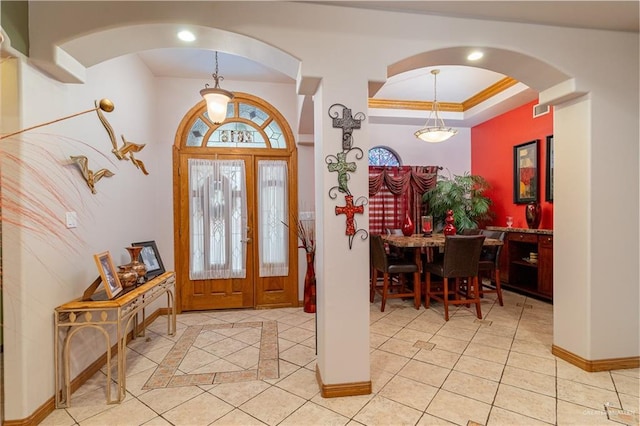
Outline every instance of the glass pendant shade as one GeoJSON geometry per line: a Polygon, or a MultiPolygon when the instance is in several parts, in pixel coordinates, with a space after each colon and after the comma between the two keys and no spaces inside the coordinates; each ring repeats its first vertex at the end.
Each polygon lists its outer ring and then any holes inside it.
{"type": "Polygon", "coordinates": [[[432,109],[426,122],[424,127],[414,133],[416,137],[424,141],[432,143],[437,143],[445,141],[457,134],[458,130],[446,126],[444,122],[439,115],[439,105],[437,101],[436,82],[437,75],[439,72],[438,68],[431,71],[434,76],[434,100],[432,103],[432,109]]]}
{"type": "Polygon", "coordinates": [[[201,96],[205,99],[207,106],[207,111],[209,119],[215,124],[220,124],[226,119],[228,103],[232,100],[234,96],[231,92],[217,88],[207,88],[200,91],[201,96]]]}
{"type": "Polygon", "coordinates": [[[209,84],[205,84],[205,88],[200,91],[201,96],[204,98],[207,105],[207,113],[210,120],[217,125],[222,123],[226,119],[228,103],[234,98],[233,92],[228,91],[220,88],[219,83],[225,78],[218,74],[218,51],[215,54],[215,73],[211,75],[214,79],[215,85],[213,88],[209,88],[209,84]]]}

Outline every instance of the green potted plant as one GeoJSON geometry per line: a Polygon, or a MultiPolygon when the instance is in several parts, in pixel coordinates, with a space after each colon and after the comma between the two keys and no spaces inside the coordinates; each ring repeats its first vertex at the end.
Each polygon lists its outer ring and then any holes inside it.
{"type": "Polygon", "coordinates": [[[484,193],[491,185],[481,176],[467,173],[463,175],[438,175],[438,180],[435,187],[426,192],[423,196],[423,202],[427,203],[437,229],[441,229],[444,225],[444,220],[448,209],[453,211],[457,231],[477,228],[479,223],[490,219],[492,215],[490,208],[492,202],[484,193]]]}

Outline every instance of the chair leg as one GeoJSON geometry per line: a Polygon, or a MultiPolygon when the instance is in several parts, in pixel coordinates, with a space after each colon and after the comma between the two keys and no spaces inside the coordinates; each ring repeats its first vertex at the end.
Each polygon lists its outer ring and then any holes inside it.
{"type": "Polygon", "coordinates": [[[370,303],[374,302],[376,288],[377,280],[377,269],[373,268],[371,275],[370,292],[370,303]]]}
{"type": "Polygon", "coordinates": [[[448,304],[448,287],[449,283],[448,282],[448,278],[444,277],[443,280],[443,297],[444,311],[445,321],[449,321],[448,304]]]}
{"type": "Polygon", "coordinates": [[[384,312],[385,308],[387,295],[388,293],[389,280],[389,276],[386,272],[383,275],[383,286],[382,295],[381,308],[381,312],[384,312]]]}
{"type": "Polygon", "coordinates": [[[430,272],[426,272],[426,278],[425,299],[425,309],[429,309],[430,302],[431,288],[431,276],[430,272]]]}
{"type": "Polygon", "coordinates": [[[497,267],[495,270],[495,277],[496,283],[495,285],[498,298],[500,306],[504,306],[503,304],[503,300],[501,287],[500,278],[500,271],[497,267]]]}
{"type": "Polygon", "coordinates": [[[414,305],[416,309],[420,309],[421,301],[421,287],[420,272],[418,271],[414,273],[414,282],[413,286],[414,296],[414,305]]]}
{"type": "Polygon", "coordinates": [[[478,319],[482,319],[481,306],[479,292],[479,280],[477,275],[473,278],[473,282],[474,288],[476,309],[477,317],[478,319]]]}

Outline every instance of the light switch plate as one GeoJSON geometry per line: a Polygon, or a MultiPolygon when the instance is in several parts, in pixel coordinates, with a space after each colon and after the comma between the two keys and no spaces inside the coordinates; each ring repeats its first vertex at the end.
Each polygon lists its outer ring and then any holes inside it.
{"type": "Polygon", "coordinates": [[[78,226],[77,223],[77,214],[74,210],[70,212],[66,212],[65,217],[66,223],[66,227],[70,229],[71,228],[75,228],[78,226]]]}

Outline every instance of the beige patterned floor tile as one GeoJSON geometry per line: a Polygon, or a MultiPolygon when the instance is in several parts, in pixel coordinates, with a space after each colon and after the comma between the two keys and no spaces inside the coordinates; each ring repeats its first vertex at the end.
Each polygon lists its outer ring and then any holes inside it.
{"type": "Polygon", "coordinates": [[[488,361],[505,364],[508,358],[509,352],[508,350],[489,346],[475,342],[471,342],[465,350],[463,354],[467,356],[471,356],[477,358],[488,361]]]}
{"type": "Polygon", "coordinates": [[[386,371],[393,374],[397,373],[402,367],[406,365],[410,358],[383,351],[378,349],[371,352],[370,357],[370,365],[374,368],[386,371]]]}
{"type": "Polygon", "coordinates": [[[172,388],[152,389],[137,398],[160,415],[171,409],[176,407],[185,402],[205,392],[196,386],[189,386],[182,389],[178,392],[172,388]]]}
{"type": "Polygon", "coordinates": [[[250,345],[253,345],[261,341],[261,328],[251,328],[253,329],[248,329],[244,331],[233,336],[233,339],[237,340],[250,345]]]}
{"type": "Polygon", "coordinates": [[[349,421],[349,418],[309,401],[301,407],[279,424],[281,426],[297,426],[313,424],[321,425],[336,426],[346,425],[349,421]]]}
{"type": "Polygon", "coordinates": [[[227,356],[225,358],[227,361],[237,365],[245,369],[256,368],[259,359],[260,351],[258,348],[252,347],[248,347],[227,356]]]}
{"type": "Polygon", "coordinates": [[[550,396],[555,398],[556,394],[556,378],[552,376],[525,370],[509,366],[506,366],[502,377],[501,382],[513,386],[550,396]]]}
{"type": "Polygon", "coordinates": [[[404,328],[393,336],[395,338],[408,341],[414,343],[417,341],[429,341],[433,337],[432,333],[416,330],[408,328],[404,328]]]}
{"type": "Polygon", "coordinates": [[[415,426],[447,426],[456,425],[456,424],[432,415],[425,412],[419,421],[415,426]]]}
{"type": "Polygon", "coordinates": [[[395,375],[386,371],[378,369],[371,367],[371,373],[372,393],[377,394],[395,375]]]}
{"type": "Polygon", "coordinates": [[[415,360],[411,360],[399,371],[398,375],[436,387],[440,387],[445,380],[450,371],[450,370],[431,364],[415,360]]]}
{"type": "Polygon", "coordinates": [[[473,343],[481,345],[506,350],[510,350],[513,340],[512,338],[494,335],[483,333],[479,333],[474,336],[472,342],[473,343]]]}
{"type": "Polygon", "coordinates": [[[370,326],[370,332],[372,332],[383,335],[389,337],[393,336],[400,331],[403,327],[396,325],[387,323],[383,323],[379,321],[370,326]]]}
{"type": "Polygon", "coordinates": [[[512,426],[516,425],[537,426],[542,426],[551,424],[510,411],[504,409],[499,407],[492,407],[487,426],[512,426]]]}
{"type": "Polygon", "coordinates": [[[227,338],[225,339],[204,347],[202,350],[222,358],[245,348],[250,345],[246,343],[236,340],[232,338],[227,338]]]}
{"type": "Polygon", "coordinates": [[[507,364],[509,366],[515,367],[544,374],[555,377],[556,373],[556,363],[555,359],[544,358],[536,356],[514,352],[510,352],[508,357],[507,364]]]}
{"type": "Polygon", "coordinates": [[[176,425],[204,425],[209,424],[233,410],[232,406],[212,395],[206,392],[174,408],[163,414],[168,421],[176,425]]]}
{"type": "Polygon", "coordinates": [[[511,347],[511,351],[520,353],[542,357],[544,358],[555,359],[554,355],[551,354],[551,346],[539,343],[526,341],[518,339],[514,339],[513,343],[511,347]]]}
{"type": "Polygon", "coordinates": [[[300,366],[304,366],[310,362],[316,357],[315,350],[306,346],[298,344],[286,350],[280,350],[280,358],[300,366]]]}
{"type": "Polygon", "coordinates": [[[640,399],[636,396],[619,393],[618,394],[621,401],[623,409],[637,413],[640,413],[640,399]]]}
{"type": "Polygon", "coordinates": [[[390,380],[378,394],[386,398],[419,410],[424,411],[438,390],[436,387],[432,386],[399,376],[395,376],[390,380]]]}
{"type": "Polygon", "coordinates": [[[452,422],[461,425],[466,425],[469,420],[485,424],[489,415],[491,405],[440,389],[427,408],[426,413],[452,422]]]}
{"type": "Polygon", "coordinates": [[[212,423],[210,425],[221,426],[262,426],[266,425],[266,424],[251,416],[245,413],[239,409],[235,409],[225,415],[212,423]]]}
{"type": "Polygon", "coordinates": [[[131,393],[133,396],[138,397],[144,393],[150,391],[142,388],[145,384],[154,372],[155,372],[156,368],[154,367],[133,375],[126,377],[126,386],[127,392],[131,393]]]}
{"type": "Polygon", "coordinates": [[[557,404],[557,426],[591,426],[595,425],[602,426],[615,426],[616,424],[607,419],[607,415],[603,405],[600,409],[594,409],[564,401],[558,399],[557,404]]]}
{"type": "Polygon", "coordinates": [[[82,421],[82,426],[103,426],[109,424],[114,424],[113,419],[126,419],[126,423],[134,425],[139,425],[148,421],[157,416],[158,415],[135,398],[126,400],[120,404],[110,405],[108,410],[82,421]]]}
{"type": "Polygon", "coordinates": [[[433,349],[429,350],[421,350],[412,358],[416,360],[425,362],[449,369],[453,368],[458,361],[461,355],[456,353],[442,350],[434,347],[433,349]]]}
{"type": "Polygon", "coordinates": [[[371,332],[370,335],[370,348],[377,348],[389,339],[390,337],[371,332]]]}
{"type": "Polygon", "coordinates": [[[611,373],[614,374],[618,374],[636,378],[640,379],[640,368],[631,368],[629,369],[624,369],[612,370],[611,373]]]}
{"type": "Polygon", "coordinates": [[[189,350],[180,363],[178,367],[181,371],[186,373],[190,373],[195,370],[199,369],[204,366],[212,363],[219,360],[219,357],[208,352],[204,350],[192,347],[189,350]]]}
{"type": "MultiPolygon", "coordinates": [[[[99,414],[109,409],[113,405],[106,405],[106,392],[104,384],[102,388],[96,388],[84,393],[78,395],[74,394],[71,395],[70,406],[67,411],[76,421],[81,422],[91,417],[99,414]]],[[[111,397],[116,398],[115,386],[112,386],[111,397]]]]}
{"type": "Polygon", "coordinates": [[[302,398],[308,400],[320,392],[315,373],[307,369],[301,368],[288,376],[282,380],[278,382],[276,386],[302,398]]]}
{"type": "Polygon", "coordinates": [[[311,331],[297,327],[293,327],[283,332],[279,332],[279,337],[296,343],[300,343],[310,338],[310,337],[314,337],[315,333],[311,331]]]}
{"type": "Polygon", "coordinates": [[[278,424],[305,403],[304,399],[276,387],[271,387],[240,406],[239,408],[245,412],[265,423],[272,425],[278,424]]]}
{"type": "Polygon", "coordinates": [[[618,406],[618,397],[616,392],[601,388],[559,378],[557,380],[557,395],[558,399],[588,407],[594,409],[602,409],[604,404],[609,403],[613,406],[618,406]]]}
{"type": "Polygon", "coordinates": [[[477,329],[470,329],[457,327],[449,324],[445,324],[434,336],[442,336],[452,338],[463,341],[468,342],[473,338],[477,331],[477,329]]]}
{"type": "Polygon", "coordinates": [[[435,344],[436,344],[436,348],[439,349],[457,353],[462,354],[465,350],[469,343],[469,342],[461,340],[443,336],[438,336],[437,334],[428,341],[435,344]]]}
{"type": "Polygon", "coordinates": [[[490,326],[484,326],[479,328],[477,332],[479,334],[487,334],[509,338],[514,338],[517,328],[515,327],[510,327],[497,321],[493,321],[490,326]]]}
{"type": "Polygon", "coordinates": [[[495,406],[549,423],[555,423],[556,417],[556,399],[551,397],[504,384],[500,384],[498,390],[494,403],[495,406]]]}
{"type": "Polygon", "coordinates": [[[640,425],[640,415],[636,412],[630,411],[608,405],[606,405],[605,410],[607,414],[608,419],[615,422],[630,426],[636,426],[640,425]]]}
{"type": "Polygon", "coordinates": [[[143,424],[143,426],[173,426],[169,422],[160,416],[156,416],[158,417],[155,417],[143,424]]]}
{"type": "Polygon", "coordinates": [[[375,396],[353,419],[365,425],[415,425],[422,415],[420,411],[413,409],[381,396],[375,396]]]}
{"type": "Polygon", "coordinates": [[[259,380],[250,381],[226,383],[222,383],[211,389],[208,392],[225,402],[235,407],[237,407],[259,394],[271,386],[272,385],[259,380]]]}
{"type": "Polygon", "coordinates": [[[346,417],[351,418],[357,414],[373,397],[373,394],[338,398],[324,398],[319,394],[311,398],[311,401],[330,410],[334,411],[346,417]]]}
{"type": "Polygon", "coordinates": [[[486,403],[491,404],[493,401],[498,388],[498,383],[493,381],[456,371],[452,371],[446,379],[441,388],[453,393],[486,403]]]}
{"type": "Polygon", "coordinates": [[[638,397],[640,396],[640,379],[629,376],[613,373],[612,371],[611,376],[615,384],[617,392],[638,397]]]}
{"type": "Polygon", "coordinates": [[[266,383],[274,384],[278,382],[294,372],[301,368],[301,367],[297,365],[282,359],[279,359],[278,362],[279,366],[278,367],[279,377],[271,379],[263,379],[266,383]]]}
{"type": "Polygon", "coordinates": [[[410,358],[417,353],[421,349],[414,347],[413,343],[408,341],[394,338],[391,338],[381,345],[378,349],[398,355],[410,358]]]}

